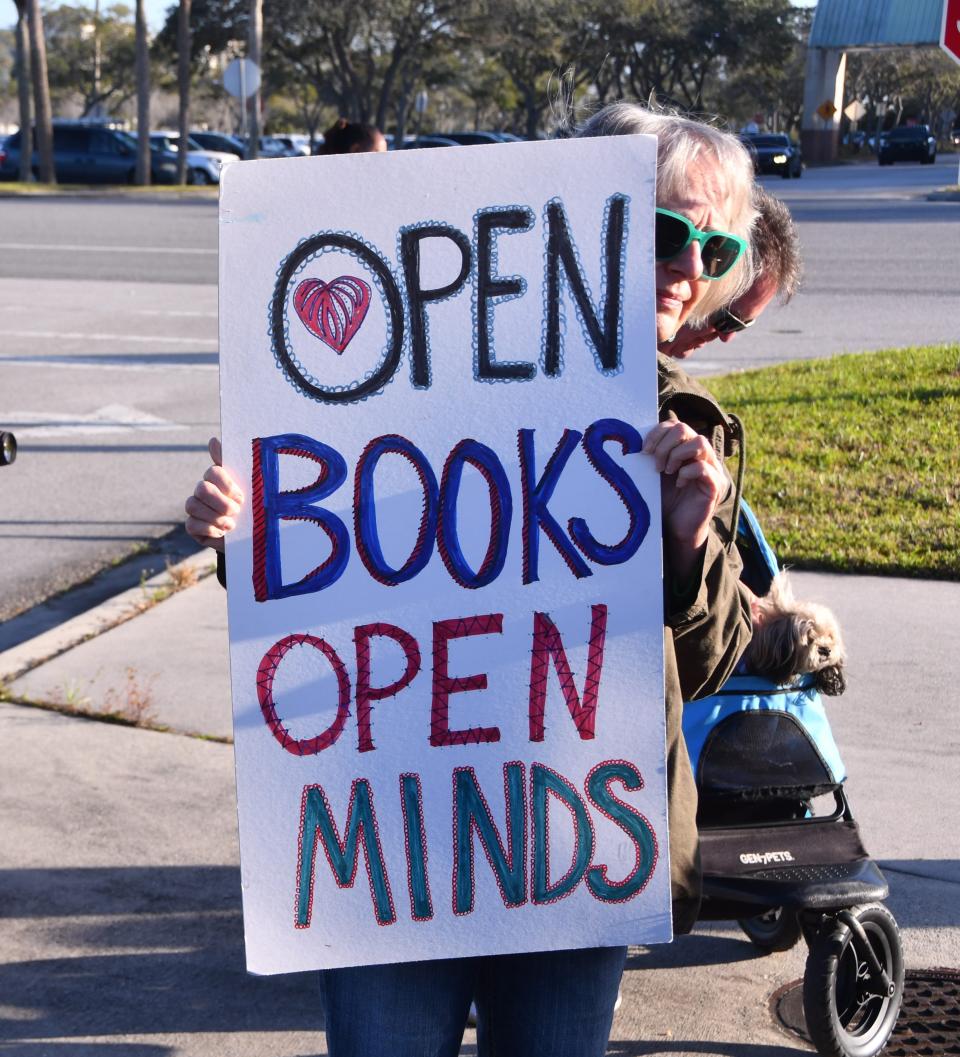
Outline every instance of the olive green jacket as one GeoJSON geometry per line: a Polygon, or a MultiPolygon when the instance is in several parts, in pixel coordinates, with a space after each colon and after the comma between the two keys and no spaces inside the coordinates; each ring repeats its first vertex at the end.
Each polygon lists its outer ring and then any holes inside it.
{"type": "MultiPolygon", "coordinates": [[[[674,932],[689,932],[699,910],[701,879],[696,823],[697,793],[681,726],[683,701],[710,695],[729,678],[751,637],[750,603],[739,582],[741,563],[729,531],[738,506],[733,483],[717,511],[706,546],[699,580],[681,587],[672,580],[668,566],[664,570],[664,656],[669,833],[674,932]]],[[[726,416],[710,393],[672,360],[658,356],[660,420],[671,412],[710,439],[721,458],[731,455],[739,428],[726,416]]]]}

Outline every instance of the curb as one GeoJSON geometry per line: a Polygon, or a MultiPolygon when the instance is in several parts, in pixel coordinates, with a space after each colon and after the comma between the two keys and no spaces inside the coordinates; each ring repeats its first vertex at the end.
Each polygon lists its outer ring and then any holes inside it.
{"type": "Polygon", "coordinates": [[[46,662],[144,612],[167,597],[150,601],[150,593],[168,590],[171,595],[206,578],[215,571],[215,565],[209,552],[201,551],[134,587],[126,590],[87,611],[0,654],[0,683],[10,683],[46,662]],[[194,581],[181,588],[176,587],[177,580],[181,578],[194,581]]]}
{"type": "Polygon", "coordinates": [[[0,199],[29,199],[33,200],[66,199],[110,199],[145,202],[186,201],[217,201],[219,190],[217,185],[199,187],[182,187],[178,185],[151,185],[141,188],[131,188],[120,185],[91,186],[87,185],[68,185],[6,184],[0,183],[0,199]]]}

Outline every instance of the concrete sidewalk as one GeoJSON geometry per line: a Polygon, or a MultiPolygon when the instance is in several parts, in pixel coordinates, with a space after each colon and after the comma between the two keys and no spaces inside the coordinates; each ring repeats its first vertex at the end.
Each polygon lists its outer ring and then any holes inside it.
{"type": "MultiPolygon", "coordinates": [[[[313,973],[254,979],[244,969],[232,748],[224,740],[230,733],[225,594],[210,576],[94,637],[53,635],[0,655],[0,679],[6,671],[8,702],[0,705],[6,795],[0,801],[0,1053],[17,1057],[161,1057],[282,1057],[326,1053],[313,973]],[[91,720],[10,700],[139,716],[169,732],[91,720]],[[26,659],[33,669],[9,681],[26,659]]],[[[829,708],[849,773],[848,791],[868,847],[892,885],[888,905],[901,925],[908,969],[960,965],[960,812],[956,797],[960,735],[955,702],[960,676],[960,584],[795,573],[797,593],[833,605],[844,626],[851,658],[848,694],[829,708]]],[[[768,1006],[773,992],[802,975],[805,949],[760,958],[734,925],[707,926],[667,947],[632,950],[608,1053],[612,1055],[715,1055],[725,1057],[784,1057],[809,1048],[777,1026],[768,1006]]],[[[474,1033],[468,1030],[461,1053],[476,1054],[474,1033]]]]}

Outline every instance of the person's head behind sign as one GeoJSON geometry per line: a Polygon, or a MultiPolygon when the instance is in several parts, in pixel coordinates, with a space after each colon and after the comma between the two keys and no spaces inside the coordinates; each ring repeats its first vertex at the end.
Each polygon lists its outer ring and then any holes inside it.
{"type": "Polygon", "coordinates": [[[802,275],[802,261],[799,235],[789,210],[783,202],[757,185],[754,189],[754,202],[759,212],[750,238],[750,254],[754,282],[747,291],[729,305],[720,308],[700,327],[686,323],[672,340],[661,345],[660,351],[673,358],[684,359],[713,340],[727,342],[752,325],[776,296],[785,305],[793,296],[799,287],[802,275]]]}
{"type": "Polygon", "coordinates": [[[656,321],[658,342],[669,341],[686,322],[701,322],[745,292],[752,282],[748,256],[744,252],[756,212],[752,202],[753,168],[748,154],[737,138],[721,130],[661,108],[655,109],[631,103],[617,103],[605,108],[592,117],[579,132],[582,137],[649,133],[658,137],[655,248],[656,321]]]}
{"type": "Polygon", "coordinates": [[[324,133],[324,141],[317,153],[323,155],[376,152],[386,152],[387,142],[381,131],[374,126],[358,123],[349,122],[344,118],[340,118],[333,126],[324,133]]]}

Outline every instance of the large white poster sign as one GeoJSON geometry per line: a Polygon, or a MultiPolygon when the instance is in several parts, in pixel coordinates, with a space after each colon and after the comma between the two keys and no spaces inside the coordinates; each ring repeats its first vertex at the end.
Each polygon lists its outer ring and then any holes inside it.
{"type": "Polygon", "coordinates": [[[228,542],[229,615],[247,966],[257,974],[419,959],[668,940],[670,919],[665,790],[659,485],[651,458],[640,453],[643,433],[657,421],[652,238],[656,142],[647,136],[241,163],[225,172],[221,198],[221,370],[225,464],[246,491],[243,517],[228,542]]]}

